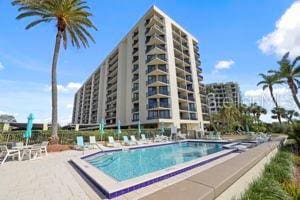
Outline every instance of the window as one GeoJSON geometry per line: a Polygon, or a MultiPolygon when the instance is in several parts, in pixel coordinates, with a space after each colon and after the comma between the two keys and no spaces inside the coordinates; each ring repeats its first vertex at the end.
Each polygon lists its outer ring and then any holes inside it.
{"type": "Polygon", "coordinates": [[[190,119],[193,120],[197,120],[196,113],[190,113],[190,119]]]}
{"type": "Polygon", "coordinates": [[[168,98],[162,98],[158,99],[160,100],[160,107],[169,107],[169,103],[168,98]]]}
{"type": "Polygon", "coordinates": [[[196,111],[196,108],[194,103],[189,103],[189,110],[192,111],[196,111]]]}
{"type": "Polygon", "coordinates": [[[162,118],[169,119],[170,117],[170,111],[168,110],[163,110],[159,111],[159,117],[162,118]]]}
{"type": "Polygon", "coordinates": [[[138,121],[139,119],[139,115],[140,114],[137,113],[133,114],[132,122],[133,121],[138,121]]]}
{"type": "Polygon", "coordinates": [[[167,83],[168,82],[167,77],[166,75],[158,75],[158,80],[161,82],[167,83]]]}
{"type": "Polygon", "coordinates": [[[152,99],[148,99],[148,108],[156,108],[157,106],[157,99],[150,98],[152,99]]]}
{"type": "Polygon", "coordinates": [[[159,89],[159,93],[162,94],[168,95],[168,87],[166,86],[160,86],[159,89]]]}
{"type": "Polygon", "coordinates": [[[158,117],[158,111],[148,111],[148,119],[157,119],[158,117]]]}

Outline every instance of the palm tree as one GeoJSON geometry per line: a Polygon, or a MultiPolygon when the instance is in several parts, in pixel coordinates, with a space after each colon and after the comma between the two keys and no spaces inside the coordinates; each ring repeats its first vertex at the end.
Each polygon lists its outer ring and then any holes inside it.
{"type": "Polygon", "coordinates": [[[262,114],[266,114],[267,112],[268,111],[264,108],[260,106],[256,103],[252,103],[251,105],[250,103],[249,110],[249,111],[253,116],[257,124],[260,120],[261,113],[262,114]]]}
{"type": "Polygon", "coordinates": [[[87,47],[89,46],[89,40],[95,42],[93,38],[87,29],[90,28],[97,30],[89,18],[92,14],[88,12],[89,8],[84,0],[14,0],[11,4],[19,6],[18,10],[20,13],[17,17],[18,20],[29,17],[35,17],[33,21],[26,26],[26,29],[29,29],[39,24],[46,23],[55,22],[57,30],[55,45],[52,63],[52,71],[51,75],[52,85],[52,135],[51,139],[53,143],[58,143],[58,137],[57,130],[58,126],[57,121],[57,65],[60,49],[62,43],[66,50],[68,41],[70,40],[72,45],[78,48],[82,46],[87,47]]]}
{"type": "Polygon", "coordinates": [[[294,110],[286,110],[283,117],[286,119],[287,119],[288,123],[294,124],[292,123],[294,123],[293,120],[294,117],[299,117],[299,113],[294,110]]]}
{"type": "MultiPolygon", "coordinates": [[[[265,90],[267,88],[268,88],[271,96],[276,108],[278,108],[278,104],[274,96],[273,90],[273,86],[276,84],[280,84],[284,82],[284,81],[278,79],[277,75],[276,74],[270,75],[263,74],[259,74],[262,78],[263,80],[258,83],[257,86],[262,85],[262,89],[265,90]]],[[[281,116],[279,115],[277,115],[277,118],[280,124],[281,124],[281,116]]]]}
{"type": "Polygon", "coordinates": [[[273,70],[269,71],[272,72],[278,75],[279,79],[285,81],[283,82],[287,83],[290,89],[294,100],[299,110],[300,108],[300,103],[297,97],[298,89],[299,85],[300,87],[300,81],[296,78],[299,78],[300,76],[300,65],[296,66],[298,62],[299,60],[300,62],[300,56],[296,57],[292,63],[289,58],[289,52],[287,52],[278,63],[280,66],[280,67],[279,71],[275,71],[273,70]]]}
{"type": "MultiPolygon", "coordinates": [[[[286,114],[286,110],[284,108],[280,107],[274,107],[271,111],[271,112],[273,115],[272,114],[271,118],[276,119],[281,118],[285,118],[286,114]]],[[[280,123],[281,125],[281,122],[280,123]]]]}

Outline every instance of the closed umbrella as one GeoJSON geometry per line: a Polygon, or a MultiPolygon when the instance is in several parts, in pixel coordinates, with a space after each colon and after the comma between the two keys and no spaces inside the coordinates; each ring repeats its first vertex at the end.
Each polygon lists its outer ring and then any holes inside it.
{"type": "Polygon", "coordinates": [[[101,142],[103,137],[103,136],[105,132],[104,133],[104,129],[105,123],[103,118],[102,118],[100,123],[99,126],[99,130],[101,137],[101,142]]]}
{"type": "Polygon", "coordinates": [[[26,140],[26,147],[28,144],[29,137],[30,139],[32,135],[32,130],[34,117],[32,113],[30,113],[29,117],[28,115],[28,120],[27,124],[26,131],[23,135],[23,136],[26,140]]]}
{"type": "Polygon", "coordinates": [[[160,130],[162,135],[163,135],[165,131],[163,123],[161,123],[160,126],[160,130]]]}
{"type": "Polygon", "coordinates": [[[121,124],[119,119],[117,122],[117,129],[118,139],[119,141],[119,137],[122,132],[121,129],[121,124]]]}
{"type": "Polygon", "coordinates": [[[141,139],[141,124],[139,120],[138,122],[138,130],[139,136],[141,139]]]}

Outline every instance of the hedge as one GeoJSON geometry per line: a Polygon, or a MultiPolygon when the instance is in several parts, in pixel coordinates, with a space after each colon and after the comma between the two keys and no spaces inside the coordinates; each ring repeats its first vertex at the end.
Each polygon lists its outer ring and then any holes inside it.
{"type": "MultiPolygon", "coordinates": [[[[58,131],[59,141],[60,144],[71,144],[69,145],[75,144],[77,135],[78,136],[83,136],[85,142],[89,142],[89,136],[95,136],[97,141],[103,140],[106,141],[108,140],[108,136],[113,136],[115,140],[116,140],[120,139],[121,141],[123,135],[128,135],[126,136],[134,135],[138,139],[140,138],[140,134],[138,133],[138,129],[124,129],[121,134],[117,134],[117,130],[109,129],[108,128],[102,136],[102,139],[98,130],[96,131],[80,131],[60,130],[58,131]]],[[[24,131],[11,131],[9,132],[0,132],[0,141],[1,143],[6,142],[11,142],[24,141],[23,135],[24,131]]],[[[40,142],[49,140],[51,136],[51,131],[45,131],[33,130],[32,132],[32,136],[29,141],[30,144],[36,143],[40,143],[40,142]]],[[[152,138],[161,133],[159,129],[145,129],[141,132],[148,138],[152,138]]],[[[164,135],[170,136],[170,129],[165,129],[164,135]]]]}

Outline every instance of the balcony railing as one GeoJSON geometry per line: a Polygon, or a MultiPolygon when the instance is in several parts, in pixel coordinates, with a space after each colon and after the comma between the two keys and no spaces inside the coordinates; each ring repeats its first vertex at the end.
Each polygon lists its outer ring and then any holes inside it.
{"type": "Polygon", "coordinates": [[[134,108],[133,107],[132,112],[139,112],[139,108],[134,108]]]}
{"type": "Polygon", "coordinates": [[[134,65],[132,71],[132,73],[139,69],[139,66],[138,65],[134,65]]]}
{"type": "Polygon", "coordinates": [[[159,45],[155,45],[147,46],[146,50],[146,54],[147,53],[153,49],[155,48],[159,48],[161,50],[166,51],[165,45],[161,44],[159,45]]]}
{"type": "Polygon", "coordinates": [[[152,96],[158,94],[169,95],[169,91],[165,90],[164,90],[158,89],[160,90],[155,90],[147,92],[147,96],[152,96]]]}
{"type": "Polygon", "coordinates": [[[132,90],[132,92],[137,91],[140,89],[137,87],[133,87],[132,90]]]}
{"type": "Polygon", "coordinates": [[[138,101],[139,100],[139,96],[134,97],[132,98],[132,102],[138,101]]]}
{"type": "Polygon", "coordinates": [[[163,41],[164,43],[165,41],[165,37],[162,36],[157,34],[155,34],[151,36],[148,36],[145,42],[146,44],[153,38],[157,38],[163,41]]]}
{"type": "Polygon", "coordinates": [[[132,82],[133,82],[139,79],[139,76],[135,76],[132,78],[132,82]]]}
{"type": "Polygon", "coordinates": [[[155,59],[159,59],[165,61],[167,61],[167,59],[164,54],[163,56],[161,55],[151,55],[153,56],[149,56],[146,60],[146,63],[148,63],[153,60],[155,59]]]}

